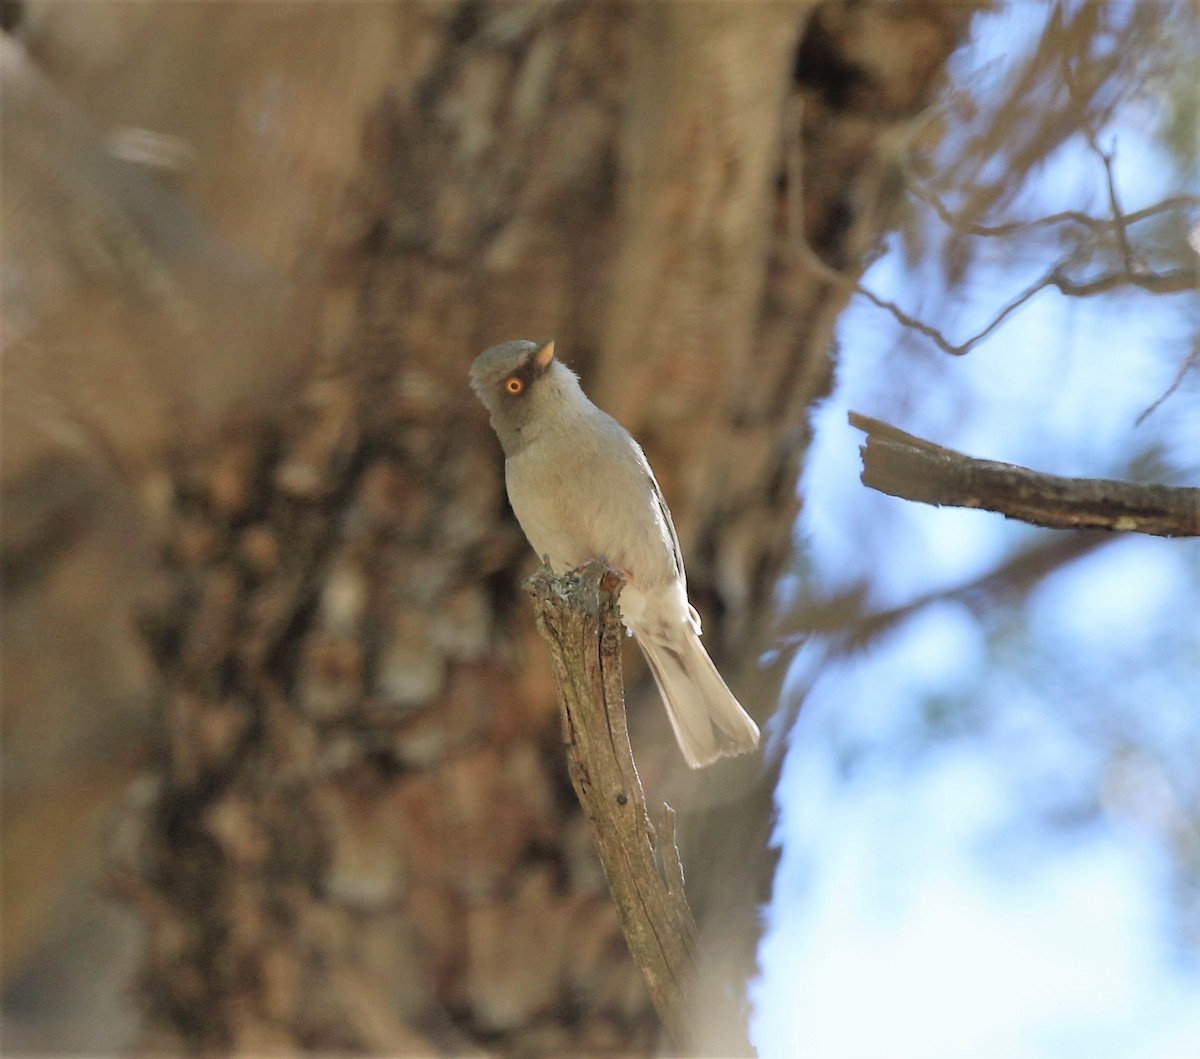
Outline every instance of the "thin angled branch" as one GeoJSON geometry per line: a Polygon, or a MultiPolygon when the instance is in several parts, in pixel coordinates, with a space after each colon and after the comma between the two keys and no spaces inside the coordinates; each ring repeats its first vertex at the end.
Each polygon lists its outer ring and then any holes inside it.
{"type": "Polygon", "coordinates": [[[1063,271],[1070,257],[1054,265],[1047,273],[1012,297],[983,328],[962,342],[952,342],[937,328],[925,323],[905,310],[893,301],[883,298],[861,284],[854,284],[855,291],[872,303],[888,312],[902,325],[927,337],[942,351],[955,356],[964,355],[999,328],[1009,317],[1041,291],[1052,288],[1069,297],[1091,297],[1125,286],[1134,286],[1155,294],[1182,293],[1200,288],[1200,268],[1184,266],[1162,273],[1144,271],[1107,273],[1083,280],[1073,279],[1063,271]]]}
{"type": "Polygon", "coordinates": [[[1193,266],[1183,266],[1161,273],[1143,270],[1106,273],[1084,280],[1075,280],[1063,273],[1061,265],[1055,267],[1043,285],[1056,287],[1064,295],[1071,297],[1087,297],[1104,293],[1123,286],[1134,286],[1155,294],[1171,294],[1196,290],[1200,284],[1200,269],[1193,266]]]}
{"type": "Polygon", "coordinates": [[[1122,270],[1084,279],[1073,279],[1066,271],[1076,260],[1078,251],[1072,251],[1054,264],[1046,273],[1012,297],[984,327],[960,343],[952,341],[939,329],[927,323],[823,261],[809,243],[803,229],[803,174],[801,134],[802,100],[795,99],[787,122],[788,140],[785,151],[787,224],[790,245],[799,263],[829,283],[858,294],[893,316],[901,325],[924,336],[949,355],[961,357],[997,330],[1008,318],[1040,292],[1051,287],[1068,297],[1089,297],[1129,285],[1156,294],[1180,293],[1200,288],[1200,268],[1183,266],[1159,273],[1146,269],[1134,255],[1127,233],[1128,226],[1174,207],[1200,203],[1200,196],[1177,195],[1129,215],[1121,213],[1112,171],[1111,156],[1101,150],[1089,125],[1085,127],[1088,140],[1105,164],[1113,216],[1107,219],[1091,217],[1076,211],[1067,211],[1036,220],[997,226],[966,225],[956,218],[933,192],[913,184],[913,191],[931,206],[943,221],[957,230],[978,235],[1003,235],[1038,226],[1073,221],[1095,231],[1116,232],[1124,263],[1122,270]]]}
{"type": "Polygon", "coordinates": [[[867,441],[863,448],[863,484],[896,497],[941,506],[954,506],[989,510],[1045,528],[1094,528],[1169,537],[1200,536],[1200,488],[1174,487],[1107,479],[1066,478],[1000,462],[977,459],[934,444],[875,419],[851,411],[850,424],[866,432],[867,441]]]}
{"type": "Polygon", "coordinates": [[[803,225],[803,168],[801,135],[802,101],[798,97],[793,103],[787,124],[788,140],[785,152],[787,172],[787,223],[790,246],[799,263],[831,284],[858,294],[889,313],[904,326],[926,336],[945,352],[955,356],[964,354],[993,330],[1012,312],[1045,286],[1045,280],[1023,292],[984,331],[961,344],[953,344],[937,329],[905,311],[896,303],[877,295],[857,280],[837,270],[820,258],[807,239],[803,225]]]}
{"type": "MultiPolygon", "coordinates": [[[[946,226],[963,234],[981,237],[1006,237],[1041,228],[1071,223],[1098,234],[1111,232],[1115,226],[1113,219],[1096,217],[1078,210],[1066,210],[1030,219],[988,224],[968,222],[957,216],[929,186],[914,179],[909,185],[911,193],[929,206],[946,226]]],[[[1122,216],[1121,221],[1126,228],[1166,212],[1200,205],[1200,195],[1181,194],[1168,197],[1144,208],[1122,216]]]]}
{"type": "Polygon", "coordinates": [[[1129,237],[1124,213],[1119,200],[1114,173],[1113,164],[1115,153],[1115,142],[1112,151],[1104,151],[1100,146],[1090,122],[1084,121],[1084,128],[1089,144],[1100,158],[1104,168],[1113,229],[1116,235],[1121,254],[1125,274],[1133,276],[1146,270],[1144,264],[1136,257],[1129,237]]]}
{"type": "Polygon", "coordinates": [[[917,319],[890,300],[884,299],[862,286],[857,286],[857,292],[879,307],[891,313],[900,323],[929,337],[942,351],[955,356],[964,355],[1000,327],[1005,320],[1041,291],[1056,284],[1053,279],[1058,267],[1028,286],[1007,302],[984,328],[961,343],[953,343],[936,328],[917,319]]]}
{"type": "Polygon", "coordinates": [[[1139,426],[1179,388],[1188,371],[1200,363],[1200,341],[1197,341],[1196,345],[1189,356],[1185,358],[1168,388],[1137,417],[1134,425],[1139,426]]]}
{"type": "MultiPolygon", "coordinates": [[[[623,633],[616,602],[623,580],[602,562],[594,561],[560,578],[544,565],[527,583],[534,601],[538,628],[549,643],[562,718],[570,778],[590,826],[627,943],[661,1019],[678,1052],[687,1054],[695,1045],[695,1027],[700,1023],[695,988],[702,960],[697,948],[697,928],[684,894],[682,870],[674,840],[673,812],[664,807],[657,833],[651,824],[641,783],[633,760],[625,718],[621,660],[623,633]]],[[[731,1006],[726,1023],[740,1027],[741,1019],[731,1006]]],[[[744,1054],[754,1055],[752,1047],[744,1041],[744,1054]]],[[[705,1004],[722,1002],[706,996],[705,1004]]]]}
{"type": "Polygon", "coordinates": [[[1124,274],[1130,275],[1143,270],[1143,266],[1136,260],[1132,246],[1129,240],[1127,228],[1116,185],[1113,166],[1115,143],[1112,151],[1105,151],[1101,146],[1095,129],[1088,115],[1087,106],[1075,77],[1069,55],[1064,52],[1061,61],[1063,75],[1070,99],[1079,112],[1079,122],[1089,146],[1101,161],[1104,169],[1112,224],[1121,253],[1124,274]]]}

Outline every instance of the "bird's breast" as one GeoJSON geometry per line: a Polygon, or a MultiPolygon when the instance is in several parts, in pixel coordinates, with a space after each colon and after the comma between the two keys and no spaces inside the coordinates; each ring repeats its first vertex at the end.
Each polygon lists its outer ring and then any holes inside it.
{"type": "Polygon", "coordinates": [[[579,565],[595,556],[588,554],[592,538],[591,525],[593,521],[592,502],[596,490],[585,481],[571,481],[576,469],[559,460],[544,457],[541,444],[527,447],[506,462],[506,485],[511,506],[532,547],[539,557],[548,557],[556,571],[560,573],[579,565]]]}
{"type": "Polygon", "coordinates": [[[557,573],[566,571],[593,559],[603,559],[642,583],[655,584],[674,579],[674,562],[667,533],[658,515],[649,480],[636,460],[624,458],[623,451],[607,452],[603,438],[596,440],[578,432],[567,439],[540,439],[506,461],[506,483],[511,506],[538,557],[548,556],[557,573]]]}

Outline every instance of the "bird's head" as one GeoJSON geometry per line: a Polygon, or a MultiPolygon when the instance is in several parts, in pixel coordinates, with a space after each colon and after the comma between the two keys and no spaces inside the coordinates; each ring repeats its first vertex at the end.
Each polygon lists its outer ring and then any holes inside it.
{"type": "Polygon", "coordinates": [[[558,385],[547,385],[549,377],[560,383],[556,377],[559,371],[574,376],[555,361],[553,340],[542,342],[515,340],[489,348],[477,357],[470,370],[471,387],[491,414],[491,422],[509,456],[519,447],[522,433],[539,411],[544,413],[562,388],[558,385]]]}

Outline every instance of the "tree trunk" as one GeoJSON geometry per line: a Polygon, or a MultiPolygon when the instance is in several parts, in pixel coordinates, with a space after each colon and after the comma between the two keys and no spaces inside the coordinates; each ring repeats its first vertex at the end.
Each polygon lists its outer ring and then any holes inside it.
{"type": "MultiPolygon", "coordinates": [[[[675,515],[708,645],[747,707],[762,721],[772,713],[780,679],[753,661],[770,642],[772,586],[789,554],[810,403],[829,389],[831,331],[845,295],[807,267],[789,239],[784,149],[803,99],[804,232],[823,259],[853,274],[886,225],[898,184],[885,144],[924,106],[970,15],[964,5],[504,3],[353,5],[64,4],[27,4],[28,46],[57,86],[108,133],[136,127],[177,136],[198,161],[177,178],[223,242],[221,252],[186,256],[174,240],[134,227],[133,286],[156,306],[153,357],[131,369],[144,394],[136,431],[120,403],[89,405],[90,426],[145,495],[166,496],[151,532],[162,544],[167,587],[145,623],[156,668],[153,776],[117,833],[113,873],[146,927],[138,994],[146,1015],[145,1050],[257,1053],[305,1049],[351,1053],[650,1054],[659,1035],[567,780],[549,667],[520,586],[534,561],[504,502],[499,450],[464,378],[475,353],[509,337],[554,337],[593,395],[643,440],[675,515]],[[290,296],[262,295],[247,318],[241,251],[288,280],[290,296]],[[249,357],[298,390],[240,370],[249,357]],[[230,315],[210,311],[213,271],[230,315]],[[220,369],[231,388],[200,387],[220,369]]],[[[648,794],[677,805],[688,890],[719,979],[740,989],[754,968],[758,904],[768,897],[774,860],[767,846],[779,749],[692,775],[678,758],[650,682],[630,669],[631,728],[648,794]]],[[[131,282],[87,279],[64,295],[120,307],[131,282]]],[[[69,342],[46,319],[21,336],[35,354],[69,342]]],[[[723,1027],[702,1026],[710,1052],[722,1055],[723,1027]]],[[[106,348],[129,347],[118,328],[106,348]]]]}

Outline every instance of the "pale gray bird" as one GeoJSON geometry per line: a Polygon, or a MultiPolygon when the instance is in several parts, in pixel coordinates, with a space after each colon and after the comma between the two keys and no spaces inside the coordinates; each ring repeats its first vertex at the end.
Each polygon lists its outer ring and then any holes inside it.
{"type": "Polygon", "coordinates": [[[532,547],[559,575],[593,559],[602,559],[628,578],[619,599],[622,620],[638,641],[657,683],[679,745],[688,765],[697,769],[722,756],[748,752],[758,746],[759,730],[727,687],[700,641],[701,624],[687,597],[684,567],[672,518],[641,447],[622,426],[586,398],[574,373],[554,357],[554,344],[517,340],[490,348],[478,356],[470,370],[471,385],[489,413],[505,454],[506,486],[511,505],[532,547]]]}

